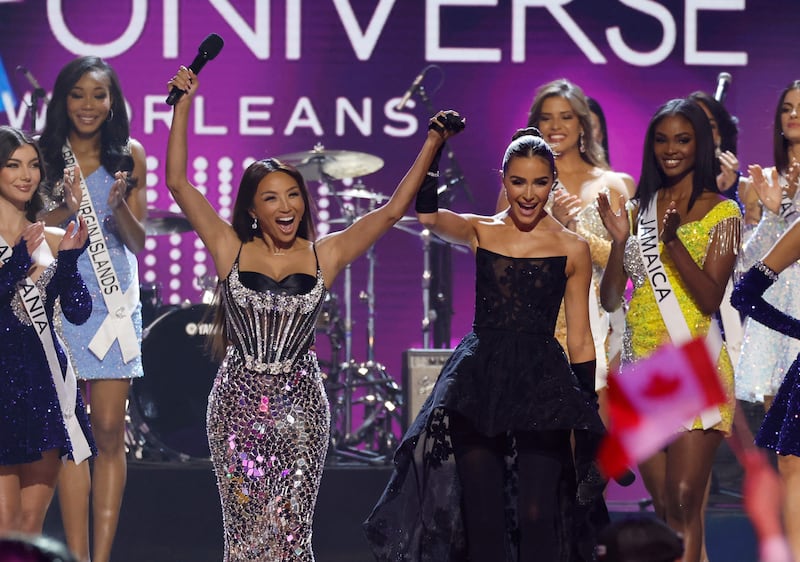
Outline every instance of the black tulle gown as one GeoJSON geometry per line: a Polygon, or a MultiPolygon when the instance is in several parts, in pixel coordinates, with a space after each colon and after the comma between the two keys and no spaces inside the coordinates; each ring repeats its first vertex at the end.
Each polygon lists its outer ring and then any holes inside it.
{"type": "MultiPolygon", "coordinates": [[[[457,412],[470,420],[478,431],[488,436],[535,430],[573,430],[595,444],[604,431],[593,400],[581,391],[564,351],[553,335],[566,284],[566,256],[539,258],[509,258],[478,247],[476,255],[476,300],[473,330],[463,338],[441,372],[434,389],[404,437],[395,455],[395,470],[388,485],[364,526],[376,559],[383,561],[468,561],[461,511],[461,491],[448,429],[450,412],[457,412]]],[[[557,526],[563,561],[592,560],[595,532],[609,520],[602,496],[604,484],[592,462],[591,451],[579,448],[574,462],[567,446],[560,481],[557,526]]],[[[507,459],[506,510],[508,560],[517,560],[518,531],[515,526],[516,500],[513,440],[510,436],[507,459]]]]}

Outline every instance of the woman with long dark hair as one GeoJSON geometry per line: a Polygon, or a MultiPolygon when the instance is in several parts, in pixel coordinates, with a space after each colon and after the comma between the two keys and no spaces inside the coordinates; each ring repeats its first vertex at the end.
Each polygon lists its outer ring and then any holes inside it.
{"type": "Polygon", "coordinates": [[[627,314],[622,360],[621,376],[625,377],[634,361],[648,356],[665,343],[681,344],[693,337],[705,337],[715,342],[716,373],[728,394],[728,402],[675,429],[677,436],[673,442],[638,465],[644,482],[652,497],[656,513],[686,538],[686,562],[699,562],[703,543],[703,500],[715,453],[724,436],[731,431],[734,400],[732,365],[712,317],[718,310],[734,266],[741,238],[741,214],[737,204],[720,193],[716,183],[714,144],[709,121],[701,108],[691,100],[675,99],[660,107],[651,120],[646,133],[641,176],[630,211],[613,212],[607,195],[601,194],[598,200],[601,217],[612,238],[611,250],[600,288],[603,306],[610,310],[618,306],[630,277],[634,287],[627,314]]]}
{"type": "Polygon", "coordinates": [[[141,144],[129,137],[129,120],[123,95],[116,72],[102,59],[89,56],[75,59],[63,67],[56,78],[40,142],[49,173],[48,203],[44,217],[48,224],[62,224],[78,213],[86,219],[92,232],[90,249],[79,261],[79,267],[93,297],[93,314],[84,327],[75,328],[65,323],[63,333],[71,354],[78,378],[83,382],[98,450],[91,477],[88,465],[67,464],[60,476],[59,499],[68,545],[83,560],[107,562],[110,558],[126,480],[125,425],[126,405],[131,379],[142,376],[141,349],[141,310],[136,252],[143,250],[145,239],[144,221],[146,217],[145,154],[141,144]],[[78,166],[78,181],[66,188],[62,185],[64,170],[78,166]],[[89,544],[90,496],[91,502],[93,548],[89,544]]]}

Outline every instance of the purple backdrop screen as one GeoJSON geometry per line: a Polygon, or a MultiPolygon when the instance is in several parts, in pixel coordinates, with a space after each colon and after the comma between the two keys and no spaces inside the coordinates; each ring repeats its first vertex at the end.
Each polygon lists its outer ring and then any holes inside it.
{"type": "MultiPolygon", "coordinates": [[[[665,101],[700,89],[713,93],[719,71],[734,76],[725,105],[740,121],[739,157],[742,163],[771,164],[771,124],[779,90],[797,77],[795,4],[790,0],[774,0],[768,3],[740,0],[635,1],[631,0],[453,0],[207,1],[7,0],[0,3],[0,96],[0,122],[30,129],[26,103],[33,89],[17,66],[24,65],[49,93],[59,68],[76,55],[94,54],[109,60],[119,74],[131,113],[132,135],[143,143],[147,152],[148,204],[155,209],[178,211],[164,185],[163,165],[171,109],[164,103],[167,82],[180,63],[189,65],[204,37],[214,31],[226,41],[221,54],[204,67],[190,131],[189,175],[224,217],[229,217],[242,169],[253,159],[311,150],[318,142],[327,149],[363,152],[382,158],[384,167],[357,180],[368,190],[389,195],[412,161],[421,142],[430,110],[417,93],[401,112],[394,108],[417,74],[430,65],[421,83],[433,109],[456,109],[467,117],[467,130],[450,144],[465,180],[453,186],[454,210],[492,213],[500,184],[497,169],[513,130],[523,126],[536,87],[555,78],[568,77],[601,103],[608,121],[612,167],[638,177],[644,131],[654,110],[665,101]]],[[[399,379],[402,350],[422,346],[423,256],[419,229],[410,220],[375,245],[375,358],[399,379]]],[[[139,258],[142,282],[160,284],[165,303],[200,302],[203,285],[196,280],[213,273],[213,264],[192,232],[150,237],[139,258]]],[[[473,264],[471,254],[453,252],[453,344],[470,328],[473,311],[473,264]]],[[[367,305],[359,295],[367,289],[368,260],[362,258],[352,265],[353,359],[367,359],[367,305]]],[[[325,186],[311,180],[310,187],[318,200],[322,232],[341,212],[326,190],[348,188],[351,181],[325,186]]],[[[341,309],[345,290],[341,276],[333,287],[341,309]]],[[[36,123],[42,125],[46,104],[42,104],[36,123]]]]}

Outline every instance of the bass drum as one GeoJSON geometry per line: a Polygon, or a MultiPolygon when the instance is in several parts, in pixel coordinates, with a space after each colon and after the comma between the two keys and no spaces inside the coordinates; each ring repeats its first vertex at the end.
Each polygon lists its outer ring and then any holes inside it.
{"type": "Polygon", "coordinates": [[[210,455],[206,432],[206,414],[208,398],[219,364],[211,360],[206,344],[213,322],[208,304],[197,304],[186,307],[174,309],[162,314],[147,327],[143,334],[142,345],[143,378],[134,379],[130,400],[132,420],[141,432],[145,447],[154,448],[167,457],[178,460],[208,459],[210,455]]]}

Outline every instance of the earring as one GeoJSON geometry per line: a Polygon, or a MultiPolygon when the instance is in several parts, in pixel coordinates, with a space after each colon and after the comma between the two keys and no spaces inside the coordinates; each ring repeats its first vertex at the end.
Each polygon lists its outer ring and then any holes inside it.
{"type": "Polygon", "coordinates": [[[253,217],[253,222],[251,226],[252,230],[257,230],[258,228],[258,221],[257,217],[253,217]]]}
{"type": "Polygon", "coordinates": [[[109,113],[106,120],[107,122],[111,122],[113,119],[114,114],[113,112],[113,108],[109,108],[109,113]]]}
{"type": "Polygon", "coordinates": [[[579,141],[579,150],[581,153],[585,153],[586,149],[584,139],[584,133],[583,130],[580,134],[579,141]]]}

